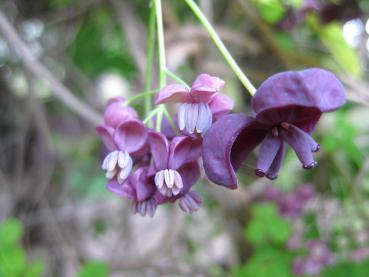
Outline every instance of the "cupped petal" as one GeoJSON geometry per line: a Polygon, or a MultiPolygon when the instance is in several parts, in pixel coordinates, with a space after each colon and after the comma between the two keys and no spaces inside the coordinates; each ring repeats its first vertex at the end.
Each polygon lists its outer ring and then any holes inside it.
{"type": "Polygon", "coordinates": [[[252,150],[262,141],[265,136],[267,131],[251,117],[249,117],[241,113],[237,113],[235,114],[225,115],[215,122],[205,135],[203,142],[202,152],[205,172],[210,180],[219,185],[221,185],[231,189],[236,189],[238,184],[236,172],[252,150]]]}
{"type": "Polygon", "coordinates": [[[196,79],[192,85],[192,89],[195,90],[198,88],[202,87],[206,87],[215,91],[219,91],[220,90],[224,87],[225,83],[224,80],[221,79],[217,77],[209,75],[210,74],[201,73],[203,74],[198,75],[196,79]]]}
{"type": "Polygon", "coordinates": [[[136,194],[135,190],[132,186],[131,182],[128,180],[122,184],[121,184],[115,179],[113,179],[109,181],[106,186],[107,188],[108,189],[119,196],[131,199],[135,199],[136,198],[136,194]]]}
{"type": "Polygon", "coordinates": [[[289,71],[276,74],[264,81],[257,91],[252,100],[252,106],[257,115],[256,118],[262,123],[274,125],[285,121],[293,123],[309,120],[311,118],[319,117],[321,113],[333,111],[344,105],[346,101],[345,90],[342,84],[333,73],[319,68],[313,68],[301,71],[289,71]]]}
{"type": "Polygon", "coordinates": [[[172,141],[170,145],[168,167],[175,170],[182,166],[185,163],[198,159],[201,155],[201,140],[192,137],[186,136],[176,136],[172,141]]]}
{"type": "Polygon", "coordinates": [[[96,127],[96,130],[98,134],[99,134],[104,144],[110,151],[118,149],[114,141],[114,128],[104,125],[100,125],[96,127]]]}
{"type": "Polygon", "coordinates": [[[168,161],[169,155],[169,144],[167,138],[161,133],[152,131],[148,133],[148,139],[150,146],[152,155],[156,170],[162,170],[167,168],[168,161]]]}
{"type": "Polygon", "coordinates": [[[189,91],[185,86],[177,84],[170,84],[172,85],[168,85],[165,87],[156,95],[155,100],[155,104],[172,103],[181,103],[190,102],[190,95],[189,91]]]}
{"type": "Polygon", "coordinates": [[[156,190],[155,185],[152,178],[149,178],[147,174],[147,167],[142,167],[137,169],[130,179],[132,186],[135,190],[136,194],[136,200],[141,202],[142,201],[149,199],[154,194],[156,190]]]}
{"type": "Polygon", "coordinates": [[[124,150],[131,154],[135,155],[135,152],[139,152],[142,148],[144,148],[147,141],[147,129],[145,125],[141,121],[137,120],[131,120],[124,122],[118,126],[115,132],[114,136],[114,140],[116,144],[120,150],[124,150]]]}
{"type": "Polygon", "coordinates": [[[107,105],[104,114],[104,120],[106,124],[115,128],[117,127],[122,123],[128,120],[134,119],[138,119],[138,114],[135,109],[134,109],[126,104],[126,99],[122,97],[117,97],[110,100],[107,105]]]}
{"type": "Polygon", "coordinates": [[[214,96],[209,102],[209,106],[213,115],[213,120],[216,120],[222,116],[227,114],[232,110],[234,106],[234,102],[232,99],[225,95],[217,93],[214,96]]]}

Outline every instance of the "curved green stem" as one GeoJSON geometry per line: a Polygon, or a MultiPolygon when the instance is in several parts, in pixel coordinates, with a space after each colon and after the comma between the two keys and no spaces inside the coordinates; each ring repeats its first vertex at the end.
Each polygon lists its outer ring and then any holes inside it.
{"type": "Polygon", "coordinates": [[[167,69],[166,68],[166,73],[169,77],[185,86],[186,88],[190,89],[190,86],[183,80],[174,73],[170,71],[167,69]]]}
{"type": "Polygon", "coordinates": [[[193,0],[184,0],[202,24],[209,34],[227,62],[237,76],[241,82],[249,92],[251,95],[255,95],[256,89],[241,69],[236,62],[222,41],[217,33],[214,28],[205,16],[201,10],[193,0]]]}
{"type": "MultiPolygon", "coordinates": [[[[146,97],[145,98],[145,105],[148,98],[150,101],[150,109],[146,111],[145,111],[145,115],[148,115],[151,109],[151,96],[156,94],[159,91],[155,90],[148,90],[150,91],[145,91],[133,96],[129,98],[125,101],[125,104],[129,105],[130,104],[138,99],[146,97]]],[[[146,110],[146,104],[145,106],[145,110],[146,110]]]]}

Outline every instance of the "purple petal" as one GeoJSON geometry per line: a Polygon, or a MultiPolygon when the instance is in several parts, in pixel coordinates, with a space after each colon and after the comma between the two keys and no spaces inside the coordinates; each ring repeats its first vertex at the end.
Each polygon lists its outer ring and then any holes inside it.
{"type": "Polygon", "coordinates": [[[232,189],[236,189],[238,183],[235,171],[239,168],[242,162],[246,159],[248,155],[265,136],[266,135],[266,131],[260,127],[254,118],[245,115],[240,113],[223,116],[213,124],[206,134],[203,141],[203,147],[202,151],[205,171],[209,179],[215,183],[232,189]]]}
{"type": "Polygon", "coordinates": [[[116,144],[120,150],[125,150],[131,154],[135,154],[135,152],[139,152],[143,147],[144,149],[147,139],[147,130],[145,125],[141,121],[135,120],[129,120],[119,125],[115,132],[114,139],[116,144]]]}
{"type": "Polygon", "coordinates": [[[136,200],[141,202],[142,201],[146,200],[152,196],[156,190],[155,185],[152,179],[153,178],[148,178],[147,173],[147,169],[146,167],[142,167],[137,169],[133,175],[131,176],[130,181],[132,185],[133,188],[135,188],[136,194],[136,200]]]}
{"type": "Polygon", "coordinates": [[[252,105],[254,110],[257,114],[257,119],[262,123],[274,125],[284,122],[288,122],[295,123],[308,120],[312,118],[315,120],[324,112],[334,111],[344,105],[346,101],[345,91],[343,86],[333,73],[319,68],[314,68],[301,71],[290,71],[279,73],[270,77],[260,86],[252,100],[252,105]]]}
{"type": "Polygon", "coordinates": [[[221,117],[222,116],[229,113],[233,108],[234,106],[234,101],[230,98],[228,96],[217,93],[214,96],[209,102],[209,106],[212,112],[214,121],[221,117]]]}
{"type": "Polygon", "coordinates": [[[180,167],[185,163],[190,162],[188,161],[193,161],[200,157],[201,153],[201,140],[197,139],[187,136],[179,136],[174,138],[170,145],[169,158],[168,163],[168,167],[172,169],[176,169],[180,167]]]}
{"type": "Polygon", "coordinates": [[[152,155],[156,170],[160,170],[165,169],[167,168],[169,153],[169,145],[168,141],[165,136],[161,133],[155,132],[149,132],[148,136],[148,140],[150,145],[152,155]]]}
{"type": "Polygon", "coordinates": [[[114,132],[114,128],[105,125],[101,125],[96,127],[96,130],[100,136],[104,144],[110,151],[118,149],[115,143],[113,138],[114,132]]]}
{"type": "Polygon", "coordinates": [[[271,180],[273,180],[277,178],[281,167],[284,161],[287,148],[286,145],[285,141],[284,143],[282,143],[278,151],[277,155],[276,155],[272,164],[266,173],[266,177],[271,180]]]}
{"type": "Polygon", "coordinates": [[[179,199],[179,205],[182,210],[183,211],[187,213],[192,213],[198,211],[201,206],[202,206],[203,200],[200,194],[194,191],[190,191],[187,193],[179,199]]]}
{"type": "Polygon", "coordinates": [[[108,189],[118,195],[125,198],[134,199],[136,198],[135,191],[131,184],[128,180],[122,184],[119,184],[117,180],[115,179],[111,179],[107,184],[107,189],[108,189]]]}
{"type": "Polygon", "coordinates": [[[264,177],[266,173],[272,164],[279,150],[282,143],[280,137],[276,136],[271,132],[268,132],[261,145],[257,164],[257,168],[254,173],[260,177],[264,177]]]}
{"type": "Polygon", "coordinates": [[[190,102],[190,94],[188,90],[185,86],[177,84],[172,84],[165,87],[156,95],[155,100],[155,104],[172,103],[179,103],[190,102]]]}
{"type": "Polygon", "coordinates": [[[193,89],[196,89],[200,87],[206,87],[215,91],[218,91],[222,89],[225,83],[224,80],[221,79],[217,77],[206,74],[203,73],[203,74],[198,75],[192,86],[193,89]]]}
{"type": "Polygon", "coordinates": [[[115,128],[119,126],[122,123],[128,120],[137,119],[139,117],[137,112],[131,107],[126,105],[125,102],[126,100],[122,97],[118,97],[109,101],[106,107],[104,114],[104,120],[106,124],[115,128]]]}
{"type": "Polygon", "coordinates": [[[311,141],[306,138],[308,137],[301,135],[301,133],[300,132],[296,132],[296,129],[290,128],[287,130],[284,129],[280,131],[280,133],[281,137],[294,149],[299,159],[303,165],[304,169],[309,169],[315,167],[316,163],[314,160],[312,152],[311,141]]]}

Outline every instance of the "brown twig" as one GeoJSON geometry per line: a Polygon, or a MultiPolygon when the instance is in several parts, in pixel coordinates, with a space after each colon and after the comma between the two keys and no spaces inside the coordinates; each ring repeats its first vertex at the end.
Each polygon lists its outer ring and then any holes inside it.
{"type": "Polygon", "coordinates": [[[4,14],[0,10],[0,30],[1,32],[9,43],[18,53],[19,57],[26,67],[33,75],[47,84],[51,92],[68,107],[87,121],[94,125],[100,124],[102,120],[100,115],[95,111],[75,97],[71,91],[67,88],[48,71],[37,59],[32,52],[19,36],[16,31],[6,18],[4,14]]]}

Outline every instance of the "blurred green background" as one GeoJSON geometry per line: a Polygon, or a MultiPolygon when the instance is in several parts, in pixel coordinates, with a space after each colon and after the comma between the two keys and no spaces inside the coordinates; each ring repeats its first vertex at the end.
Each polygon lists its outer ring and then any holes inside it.
{"type": "MultiPolygon", "coordinates": [[[[105,189],[105,178],[100,166],[103,150],[94,128],[108,98],[119,95],[129,98],[144,90],[150,0],[0,0],[0,10],[29,50],[58,82],[66,87],[87,110],[65,103],[55,92],[55,82],[50,86],[24,66],[24,52],[17,51],[13,41],[0,31],[0,276],[227,276],[278,277],[302,275],[311,276],[369,276],[369,270],[369,36],[369,1],[343,0],[201,0],[197,1],[237,61],[256,86],[269,76],[280,71],[310,67],[323,67],[335,72],[345,85],[349,102],[342,110],[323,116],[314,135],[323,147],[317,155],[319,166],[312,171],[303,171],[294,153],[289,153],[280,176],[273,184],[283,201],[272,201],[266,195],[271,187],[270,181],[256,178],[252,173],[256,163],[255,156],[248,160],[239,173],[241,185],[238,191],[227,191],[203,179],[196,186],[205,198],[203,209],[192,215],[185,215],[173,207],[161,207],[153,220],[131,216],[129,201],[117,197],[105,189]],[[294,195],[300,186],[308,182],[315,190],[308,202],[299,208],[294,195]],[[310,246],[312,241],[318,241],[329,249],[329,255],[321,248],[315,251],[310,246]],[[283,213],[283,209],[301,209],[297,217],[283,213]],[[291,240],[296,237],[300,246],[290,247],[291,240]],[[322,263],[327,254],[332,260],[322,263]]],[[[168,68],[190,84],[198,73],[206,72],[226,80],[224,92],[236,101],[236,111],[250,112],[250,98],[184,1],[162,0],[168,68]]],[[[132,104],[143,115],[143,102],[137,101],[132,104]]]]}

